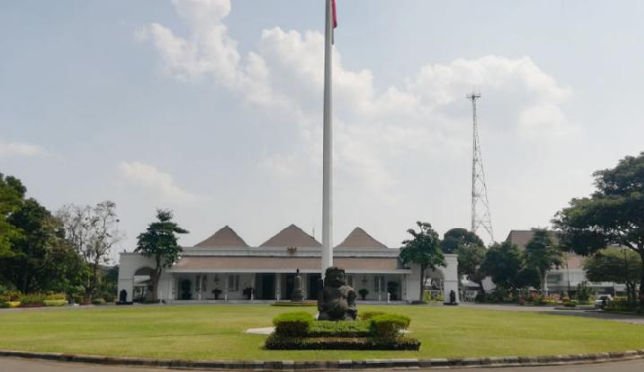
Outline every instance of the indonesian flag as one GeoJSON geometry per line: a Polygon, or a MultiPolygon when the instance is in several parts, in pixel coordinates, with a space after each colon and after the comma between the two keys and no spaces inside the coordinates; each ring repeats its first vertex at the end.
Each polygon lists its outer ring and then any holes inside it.
{"type": "Polygon", "coordinates": [[[336,0],[332,0],[332,8],[333,24],[333,28],[337,28],[338,25],[337,16],[336,4],[336,0]]]}

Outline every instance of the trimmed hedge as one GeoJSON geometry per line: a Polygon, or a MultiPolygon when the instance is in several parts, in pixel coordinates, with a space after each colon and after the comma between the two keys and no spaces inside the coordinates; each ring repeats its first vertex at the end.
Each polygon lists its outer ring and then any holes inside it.
{"type": "Polygon", "coordinates": [[[51,293],[46,295],[46,300],[66,300],[67,298],[67,296],[63,293],[51,293]]]}
{"type": "Polygon", "coordinates": [[[400,335],[401,331],[408,328],[411,320],[407,316],[377,312],[366,312],[361,315],[361,320],[353,321],[315,321],[312,315],[306,312],[292,312],[278,315],[272,322],[276,327],[275,332],[268,337],[265,344],[266,349],[333,349],[376,350],[418,350],[421,344],[418,340],[400,335]]]}
{"type": "Polygon", "coordinates": [[[294,312],[290,313],[285,313],[279,315],[273,319],[273,324],[276,326],[275,333],[282,336],[289,336],[294,337],[301,336],[305,336],[314,320],[314,316],[309,313],[305,312],[294,312]]]}
{"type": "Polygon", "coordinates": [[[310,300],[308,301],[297,302],[289,301],[277,301],[271,304],[271,306],[286,307],[310,307],[317,306],[317,301],[310,300]]]}
{"type": "Polygon", "coordinates": [[[5,302],[0,302],[0,308],[15,308],[20,307],[21,303],[18,301],[3,301],[5,302]]]}
{"type": "Polygon", "coordinates": [[[306,335],[309,337],[367,337],[371,335],[370,327],[371,321],[359,320],[357,321],[314,321],[310,326],[309,330],[306,335]]]}
{"type": "Polygon", "coordinates": [[[372,317],[370,327],[371,333],[374,337],[393,338],[397,337],[401,331],[407,329],[411,321],[409,317],[397,314],[383,314],[372,317]]]}
{"type": "Polygon", "coordinates": [[[63,300],[60,299],[56,300],[44,300],[44,305],[48,307],[51,307],[64,306],[68,304],[67,300],[61,299],[63,300]]]}
{"type": "Polygon", "coordinates": [[[273,350],[376,350],[419,350],[420,346],[420,341],[410,338],[404,337],[400,337],[393,339],[358,337],[283,337],[272,333],[266,340],[265,348],[273,350]]]}
{"type": "Polygon", "coordinates": [[[35,293],[31,294],[25,294],[20,297],[21,307],[35,307],[44,306],[44,302],[47,298],[45,294],[39,293],[35,293]]]}
{"type": "Polygon", "coordinates": [[[367,311],[365,312],[360,312],[358,315],[359,318],[363,320],[369,320],[373,318],[374,316],[383,315],[387,313],[380,311],[367,311]]]}

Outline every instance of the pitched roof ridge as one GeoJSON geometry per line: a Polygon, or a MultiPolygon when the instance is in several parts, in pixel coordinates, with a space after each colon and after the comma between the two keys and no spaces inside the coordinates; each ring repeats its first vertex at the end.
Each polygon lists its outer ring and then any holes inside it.
{"type": "Polygon", "coordinates": [[[249,247],[247,243],[241,238],[237,232],[228,225],[225,225],[210,236],[204,240],[195,245],[195,247],[249,247]]]}
{"type": "Polygon", "coordinates": [[[349,248],[386,248],[388,247],[376,239],[360,226],[358,226],[353,229],[341,243],[336,246],[338,248],[344,247],[349,248]]]}
{"type": "Polygon", "coordinates": [[[284,228],[260,245],[260,247],[286,247],[290,246],[303,247],[320,247],[321,245],[315,238],[307,233],[298,226],[294,224],[291,224],[284,228]]]}

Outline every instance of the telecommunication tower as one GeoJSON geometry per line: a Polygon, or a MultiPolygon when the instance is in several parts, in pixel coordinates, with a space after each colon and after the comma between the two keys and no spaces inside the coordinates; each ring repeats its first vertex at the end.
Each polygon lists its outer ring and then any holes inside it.
{"type": "Polygon", "coordinates": [[[494,240],[488,196],[484,169],[478,132],[477,113],[477,100],[481,97],[480,93],[473,93],[465,97],[472,102],[473,116],[473,145],[471,199],[471,231],[477,233],[478,228],[483,228],[489,235],[492,243],[494,240]]]}

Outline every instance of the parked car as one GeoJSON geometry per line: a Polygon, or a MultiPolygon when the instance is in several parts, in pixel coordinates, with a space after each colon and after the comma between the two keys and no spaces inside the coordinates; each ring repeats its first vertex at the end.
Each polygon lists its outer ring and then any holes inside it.
{"type": "Polygon", "coordinates": [[[609,303],[613,301],[613,297],[609,294],[603,294],[605,295],[600,295],[596,298],[595,303],[595,308],[603,308],[609,303]]]}

